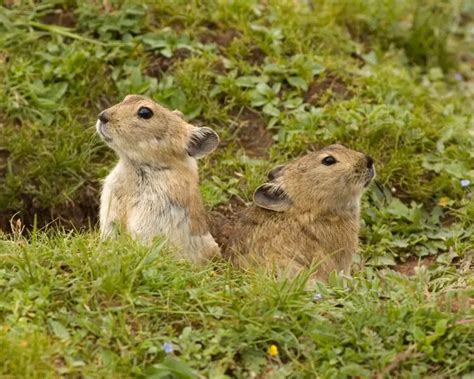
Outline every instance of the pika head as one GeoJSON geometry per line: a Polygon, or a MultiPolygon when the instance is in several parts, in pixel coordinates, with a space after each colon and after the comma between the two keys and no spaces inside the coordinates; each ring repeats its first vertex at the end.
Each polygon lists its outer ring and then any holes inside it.
{"type": "Polygon", "coordinates": [[[269,172],[268,176],[269,182],[260,186],[254,193],[254,203],[261,208],[278,212],[318,212],[355,209],[359,207],[360,197],[375,175],[374,163],[372,158],[364,154],[347,148],[341,145],[332,145],[318,151],[311,153],[285,165],[278,166],[269,172]]]}
{"type": "Polygon", "coordinates": [[[200,128],[194,126],[183,120],[181,112],[175,111],[170,111],[152,100],[143,96],[133,95],[127,95],[122,102],[102,111],[99,115],[96,127],[98,133],[109,146],[116,151],[118,155],[138,163],[150,163],[157,162],[172,163],[190,156],[197,159],[211,153],[217,146],[219,142],[219,136],[211,129],[206,127],[200,128]]]}

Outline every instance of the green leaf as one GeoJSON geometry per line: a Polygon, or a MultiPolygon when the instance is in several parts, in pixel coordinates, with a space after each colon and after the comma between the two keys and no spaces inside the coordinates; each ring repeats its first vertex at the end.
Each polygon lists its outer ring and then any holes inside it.
{"type": "Polygon", "coordinates": [[[289,99],[283,103],[284,107],[288,109],[294,109],[298,107],[303,103],[303,99],[300,97],[294,97],[296,98],[289,99]]]}
{"type": "Polygon", "coordinates": [[[160,364],[153,365],[151,368],[147,370],[148,374],[146,376],[147,379],[157,379],[164,378],[170,375],[179,379],[191,379],[198,378],[198,376],[187,364],[176,358],[170,356],[166,356],[160,364]]]}
{"type": "Polygon", "coordinates": [[[351,363],[341,368],[341,372],[344,376],[357,377],[363,377],[367,378],[370,377],[370,371],[359,365],[355,363],[351,363]]]}
{"type": "Polygon", "coordinates": [[[314,76],[319,75],[325,71],[325,67],[317,63],[314,63],[311,68],[311,72],[314,76]]]}
{"type": "Polygon", "coordinates": [[[263,69],[265,73],[270,74],[284,74],[286,70],[285,67],[285,66],[278,64],[266,64],[263,69]]]}
{"type": "Polygon", "coordinates": [[[376,53],[373,51],[372,51],[367,54],[362,55],[362,57],[366,63],[370,64],[371,65],[375,65],[378,63],[378,59],[376,53]]]}
{"type": "Polygon", "coordinates": [[[217,319],[221,319],[224,312],[223,308],[218,306],[212,306],[208,307],[208,312],[212,314],[213,317],[217,319]]]}
{"type": "Polygon", "coordinates": [[[277,117],[280,115],[280,111],[274,105],[270,103],[267,103],[263,108],[263,112],[271,116],[277,117]]]}
{"type": "Polygon", "coordinates": [[[448,321],[447,319],[442,319],[438,320],[435,326],[435,333],[440,336],[444,335],[445,334],[447,329],[448,321]]]}
{"type": "Polygon", "coordinates": [[[65,82],[60,82],[62,83],[57,83],[52,86],[48,91],[48,97],[53,101],[58,101],[63,97],[67,90],[68,86],[69,85],[65,82]]]}
{"type": "Polygon", "coordinates": [[[173,53],[170,47],[166,47],[166,48],[160,50],[160,53],[167,58],[171,58],[173,54],[173,53]]]}
{"type": "Polygon", "coordinates": [[[370,259],[369,264],[373,266],[395,266],[396,264],[395,260],[393,256],[389,254],[385,254],[387,255],[373,257],[370,259]]]}
{"type": "Polygon", "coordinates": [[[412,331],[412,333],[415,339],[415,341],[420,342],[421,342],[426,339],[426,335],[424,332],[420,327],[416,326],[415,326],[412,331]]]}
{"type": "Polygon", "coordinates": [[[49,323],[55,336],[63,340],[70,339],[70,335],[67,329],[59,322],[54,320],[50,320],[49,323]]]}
{"type": "Polygon", "coordinates": [[[286,78],[290,85],[291,85],[295,87],[306,91],[308,88],[308,86],[306,82],[302,78],[297,76],[293,76],[293,77],[286,78]]]}
{"type": "Polygon", "coordinates": [[[238,77],[235,81],[235,84],[240,87],[247,87],[247,88],[251,87],[255,87],[256,83],[255,77],[251,76],[240,76],[242,77],[238,77]]]}
{"type": "Polygon", "coordinates": [[[256,87],[257,92],[267,97],[270,97],[274,95],[272,88],[265,83],[259,83],[256,87]]]}
{"type": "Polygon", "coordinates": [[[397,198],[394,198],[390,203],[387,208],[387,212],[399,218],[404,218],[411,221],[411,212],[409,208],[397,198]]]}
{"type": "Polygon", "coordinates": [[[161,49],[169,46],[169,44],[166,40],[156,37],[148,35],[143,37],[142,40],[143,43],[149,46],[153,49],[161,49]]]}

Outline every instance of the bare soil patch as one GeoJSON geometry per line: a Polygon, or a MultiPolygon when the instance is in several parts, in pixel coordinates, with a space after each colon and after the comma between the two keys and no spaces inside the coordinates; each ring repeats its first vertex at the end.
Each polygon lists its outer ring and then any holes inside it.
{"type": "MultiPolygon", "coordinates": [[[[205,24],[207,29],[198,35],[199,41],[204,44],[216,44],[221,52],[222,53],[233,41],[242,37],[242,33],[238,30],[234,28],[225,28],[213,22],[209,22],[205,24]]],[[[263,50],[256,46],[249,46],[248,54],[243,57],[245,60],[253,65],[260,65],[264,62],[266,55],[263,50]]]]}
{"type": "Polygon", "coordinates": [[[35,206],[35,201],[31,198],[25,196],[23,199],[24,205],[21,211],[9,209],[0,211],[0,230],[8,233],[12,232],[12,224],[20,224],[27,230],[31,230],[36,222],[36,227],[39,228],[47,227],[62,228],[66,230],[77,230],[88,229],[97,224],[98,217],[99,197],[98,192],[92,187],[88,187],[73,203],[72,201],[57,205],[51,208],[43,208],[35,206]]]}
{"type": "Polygon", "coordinates": [[[219,58],[214,61],[212,65],[212,70],[217,74],[221,75],[225,75],[227,71],[228,71],[222,58],[219,58]]]}
{"type": "Polygon", "coordinates": [[[329,74],[324,77],[315,79],[310,85],[304,96],[304,101],[312,105],[319,106],[323,106],[329,101],[334,98],[347,99],[352,96],[351,92],[343,80],[333,74],[329,74]]]}
{"type": "Polygon", "coordinates": [[[266,56],[265,52],[260,48],[256,46],[252,46],[254,47],[251,47],[248,54],[244,58],[245,60],[253,65],[261,65],[264,63],[266,56]]]}
{"type": "Polygon", "coordinates": [[[41,22],[52,25],[57,25],[70,28],[74,28],[77,23],[76,18],[73,12],[69,10],[61,9],[56,9],[41,18],[41,22]]]}
{"type": "Polygon", "coordinates": [[[146,69],[146,72],[148,76],[159,78],[165,73],[174,65],[178,62],[186,59],[191,56],[191,51],[186,48],[179,48],[174,51],[173,56],[169,57],[169,58],[162,55],[157,54],[153,54],[149,57],[148,61],[148,65],[146,69]]]}
{"type": "Polygon", "coordinates": [[[199,41],[204,44],[209,44],[213,43],[220,47],[227,48],[235,38],[240,38],[241,34],[239,31],[233,28],[225,29],[223,30],[216,26],[217,27],[209,28],[198,36],[199,41]]]}
{"type": "Polygon", "coordinates": [[[237,141],[250,157],[257,158],[267,158],[269,150],[273,143],[273,134],[267,129],[265,120],[260,114],[247,108],[242,109],[235,117],[237,124],[236,137],[237,135],[237,141]]]}
{"type": "Polygon", "coordinates": [[[411,257],[405,262],[398,264],[394,269],[398,272],[404,274],[402,275],[411,276],[415,274],[418,267],[424,267],[428,268],[432,266],[435,262],[436,258],[434,257],[426,257],[422,258],[416,257],[411,257]]]}
{"type": "Polygon", "coordinates": [[[240,199],[236,197],[232,197],[228,203],[220,205],[210,212],[209,217],[209,225],[212,236],[214,237],[219,246],[226,246],[229,240],[234,233],[234,227],[241,213],[246,207],[245,203],[240,199]]]}

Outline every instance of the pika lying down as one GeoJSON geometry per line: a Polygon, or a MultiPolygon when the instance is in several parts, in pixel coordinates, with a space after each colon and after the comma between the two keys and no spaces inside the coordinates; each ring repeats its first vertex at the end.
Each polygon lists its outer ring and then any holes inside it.
{"type": "Polygon", "coordinates": [[[339,145],[332,145],[319,151],[311,153],[292,162],[275,168],[268,175],[268,182],[260,186],[254,193],[254,205],[245,211],[237,222],[224,255],[237,265],[243,268],[262,267],[268,271],[272,271],[279,277],[294,277],[303,269],[316,263],[318,269],[310,279],[310,283],[317,279],[325,281],[331,271],[349,273],[353,257],[357,250],[360,215],[360,200],[364,191],[376,174],[372,158],[339,145]]]}
{"type": "Polygon", "coordinates": [[[155,237],[159,235],[167,237],[170,243],[175,246],[182,256],[196,263],[201,262],[219,254],[220,249],[209,232],[206,214],[199,190],[199,180],[196,160],[212,152],[219,143],[219,136],[210,128],[199,128],[185,122],[178,111],[172,112],[146,97],[134,95],[129,95],[120,103],[100,113],[96,128],[100,136],[119,155],[119,162],[105,180],[100,205],[100,227],[103,238],[113,236],[119,229],[123,229],[144,243],[148,243],[155,237]]]}

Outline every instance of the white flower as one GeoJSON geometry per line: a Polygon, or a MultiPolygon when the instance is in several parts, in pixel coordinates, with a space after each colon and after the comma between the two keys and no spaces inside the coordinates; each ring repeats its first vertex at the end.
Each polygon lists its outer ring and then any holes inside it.
{"type": "Polygon", "coordinates": [[[173,345],[171,342],[166,342],[164,343],[163,344],[163,349],[165,353],[169,354],[173,353],[174,350],[173,345]]]}
{"type": "Polygon", "coordinates": [[[317,292],[318,293],[315,293],[313,297],[313,301],[319,301],[323,299],[323,297],[321,293],[317,292]]]}
{"type": "Polygon", "coordinates": [[[463,187],[464,188],[469,186],[471,183],[471,181],[467,179],[463,179],[460,181],[461,187],[463,187]]]}

